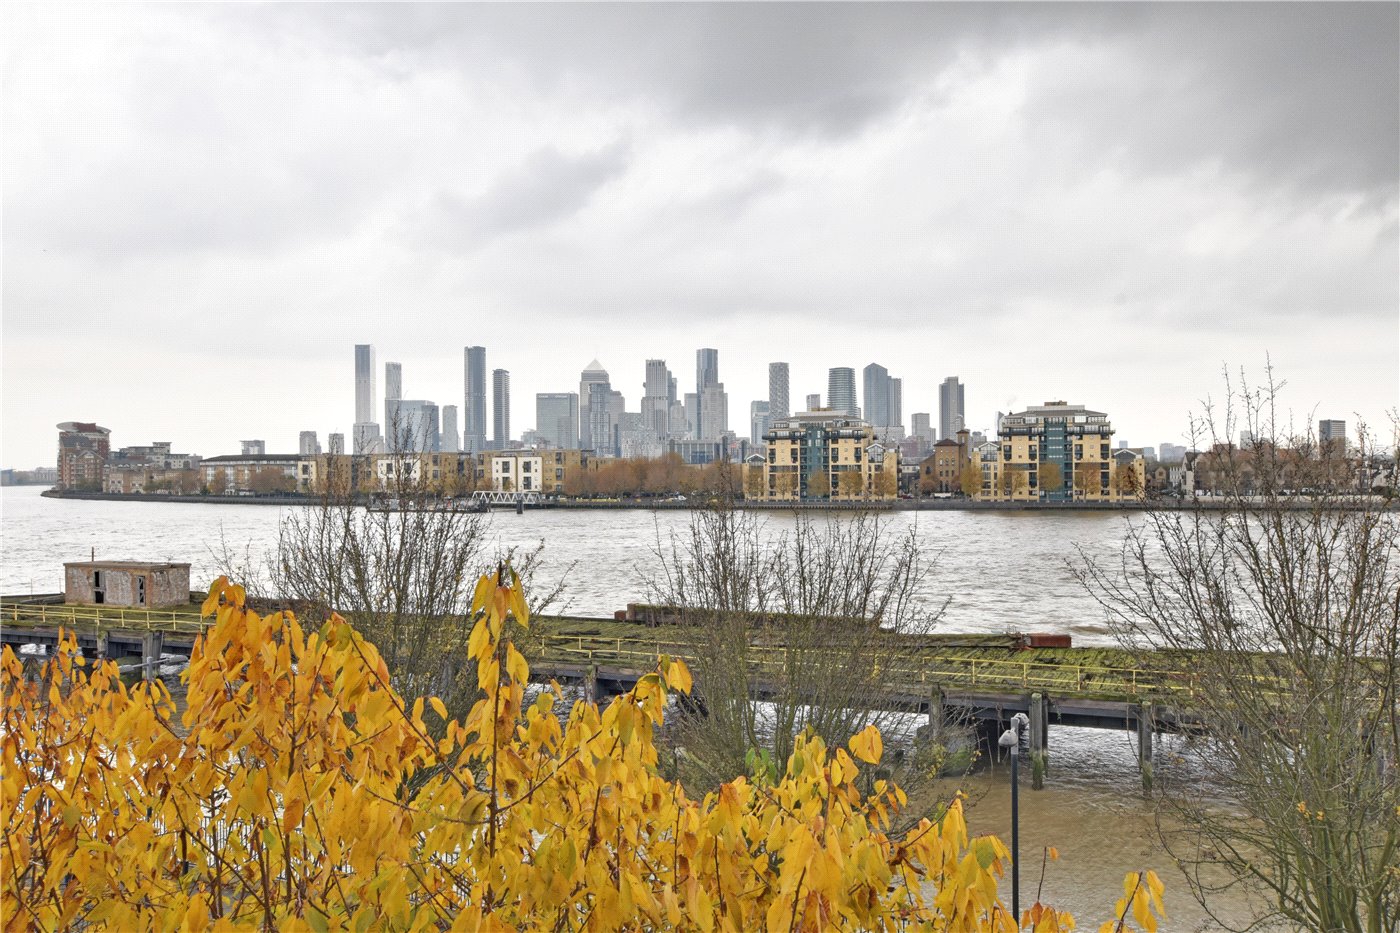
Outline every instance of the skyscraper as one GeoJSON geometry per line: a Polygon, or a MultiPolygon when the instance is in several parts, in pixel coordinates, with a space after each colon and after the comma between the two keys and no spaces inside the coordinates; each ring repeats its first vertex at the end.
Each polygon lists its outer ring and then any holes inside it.
{"type": "Polygon", "coordinates": [[[576,393],[538,393],[536,397],[536,434],[552,447],[560,449],[573,449],[578,447],[580,435],[579,418],[579,399],[576,393]]]}
{"type": "Polygon", "coordinates": [[[957,376],[949,376],[939,385],[939,439],[955,439],[956,433],[965,426],[964,386],[960,382],[957,376]]]}
{"type": "Polygon", "coordinates": [[[386,362],[385,399],[402,399],[402,365],[398,362],[386,362]]]}
{"type": "Polygon", "coordinates": [[[321,453],[317,432],[313,431],[301,431],[299,437],[299,455],[304,456],[314,456],[321,453]]]}
{"type": "Polygon", "coordinates": [[[651,359],[646,361],[646,375],[640,409],[643,426],[660,438],[665,438],[670,430],[670,405],[676,383],[666,365],[665,360],[651,359]]]}
{"type": "Polygon", "coordinates": [[[716,383],[706,387],[699,397],[700,422],[699,427],[700,439],[710,441],[718,440],[728,429],[728,421],[727,396],[722,383],[716,383]]]}
{"type": "Polygon", "coordinates": [[[773,420],[770,407],[771,402],[763,400],[752,401],[750,409],[751,423],[750,443],[754,449],[760,449],[763,444],[763,437],[773,420]]]}
{"type": "Polygon", "coordinates": [[[789,364],[785,362],[774,362],[769,364],[769,394],[768,401],[770,419],[775,420],[788,417],[790,413],[789,392],[789,364]]]}
{"type": "Polygon", "coordinates": [[[819,393],[806,394],[806,411],[818,411],[821,407],[821,397],[819,393]]]}
{"type": "Polygon", "coordinates": [[[887,368],[873,362],[863,370],[864,393],[864,418],[877,430],[877,437],[891,433],[891,429],[902,427],[902,379],[890,377],[887,368]]]}
{"type": "Polygon", "coordinates": [[[510,373],[503,369],[494,369],[492,375],[492,390],[494,414],[492,448],[498,450],[506,450],[511,440],[510,417],[510,373]]]}
{"type": "Polygon", "coordinates": [[[458,407],[454,405],[446,405],[441,408],[441,452],[455,453],[460,451],[460,440],[458,432],[458,407]]]}
{"type": "MultiPolygon", "coordinates": [[[[579,393],[580,449],[598,449],[592,435],[592,420],[591,413],[592,385],[600,384],[610,389],[609,374],[595,358],[581,373],[579,393]]],[[[607,442],[606,438],[600,440],[607,442]]]]}
{"type": "Polygon", "coordinates": [[[464,349],[464,398],[462,434],[462,447],[464,451],[475,453],[486,449],[488,418],[486,382],[486,359],[485,348],[481,346],[469,346],[464,349]]]}
{"type": "Polygon", "coordinates": [[[706,401],[706,390],[719,384],[718,369],[718,349],[702,348],[697,351],[696,377],[697,383],[696,397],[698,406],[695,417],[698,435],[701,439],[712,440],[719,436],[711,437],[705,433],[707,426],[715,423],[712,418],[707,418],[705,411],[706,401]]]}
{"type": "Polygon", "coordinates": [[[860,410],[857,405],[854,369],[849,367],[834,367],[829,370],[827,405],[830,410],[860,418],[860,410]]]}
{"type": "Polygon", "coordinates": [[[387,451],[392,454],[400,454],[410,452],[437,452],[440,448],[440,414],[438,406],[431,401],[394,398],[385,398],[387,451]]]}
{"type": "Polygon", "coordinates": [[[1346,449],[1346,421],[1329,419],[1318,421],[1318,440],[1320,449],[1325,453],[1330,452],[1337,454],[1344,454],[1346,449]]]}
{"type": "Polygon", "coordinates": [[[366,423],[374,421],[376,387],[375,352],[372,345],[356,345],[354,349],[355,359],[355,423],[366,423]]]}
{"type": "Polygon", "coordinates": [[[333,455],[341,455],[345,454],[345,437],[343,433],[330,433],[328,436],[328,452],[333,455]]]}

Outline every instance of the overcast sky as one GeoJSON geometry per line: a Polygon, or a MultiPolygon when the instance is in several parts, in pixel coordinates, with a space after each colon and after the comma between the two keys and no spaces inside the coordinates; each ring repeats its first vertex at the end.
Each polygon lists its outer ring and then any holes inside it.
{"type": "Polygon", "coordinates": [[[1105,410],[1132,445],[1184,441],[1188,414],[1221,390],[1222,364],[1259,371],[1270,354],[1295,415],[1383,421],[1400,394],[1397,216],[1400,4],[971,5],[82,5],[7,3],[4,8],[3,466],[53,464],[57,421],[99,421],[121,446],[161,439],[206,456],[235,451],[239,438],[265,437],[270,451],[295,451],[299,429],[350,432],[355,342],[403,364],[405,396],[461,405],[463,345],[486,345],[489,365],[512,371],[514,435],[533,425],[535,392],[577,390],[579,371],[596,356],[636,410],[647,357],[661,357],[693,392],[696,347],[718,347],[733,430],[747,434],[749,401],[767,396],[767,362],[791,361],[793,402],[826,388],[826,368],[879,362],[904,379],[904,412],[936,411],[938,381],[955,373],[965,381],[969,426],[990,429],[995,412],[1060,398],[1105,410]]]}

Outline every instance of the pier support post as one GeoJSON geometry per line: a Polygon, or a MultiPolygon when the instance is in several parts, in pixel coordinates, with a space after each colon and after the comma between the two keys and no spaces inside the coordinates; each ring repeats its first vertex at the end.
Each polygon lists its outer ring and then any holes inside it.
{"type": "Polygon", "coordinates": [[[105,660],[109,655],[109,635],[104,631],[100,631],[95,634],[95,660],[105,660]]]}
{"type": "Polygon", "coordinates": [[[1149,704],[1139,704],[1134,707],[1136,723],[1138,758],[1143,790],[1150,792],[1152,788],[1153,707],[1149,704]]]}
{"type": "Polygon", "coordinates": [[[1030,750],[1032,766],[1032,790],[1043,790],[1045,774],[1048,768],[1048,702],[1042,693],[1032,693],[1029,712],[1030,724],[1030,750]]]}
{"type": "Polygon", "coordinates": [[[945,699],[943,690],[937,684],[930,688],[928,712],[928,724],[929,742],[935,744],[941,742],[945,723],[945,699]]]}
{"type": "Polygon", "coordinates": [[[599,700],[598,675],[598,666],[595,664],[590,664],[587,669],[584,676],[584,697],[587,702],[591,703],[595,703],[599,700]]]}
{"type": "Polygon", "coordinates": [[[156,679],[158,667],[163,647],[163,633],[155,630],[144,634],[142,640],[142,679],[148,681],[156,679]]]}

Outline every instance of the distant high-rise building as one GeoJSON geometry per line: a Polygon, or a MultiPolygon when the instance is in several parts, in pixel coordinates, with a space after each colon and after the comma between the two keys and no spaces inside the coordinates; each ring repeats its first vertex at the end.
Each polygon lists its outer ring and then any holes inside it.
{"type": "Polygon", "coordinates": [[[621,419],[625,413],[625,402],[621,393],[612,389],[608,382],[594,382],[589,384],[590,397],[589,408],[589,435],[593,449],[599,456],[619,456],[621,419]]]}
{"type": "Polygon", "coordinates": [[[372,345],[355,345],[355,423],[373,423],[376,406],[376,377],[375,352],[372,345]]]}
{"type": "Polygon", "coordinates": [[[498,450],[503,450],[509,447],[511,439],[510,416],[510,373],[503,369],[495,369],[492,374],[493,420],[492,448],[498,450]]]}
{"type": "Polygon", "coordinates": [[[342,433],[330,433],[328,436],[328,452],[332,455],[345,455],[345,435],[342,433]]]}
{"type": "Polygon", "coordinates": [[[751,420],[750,443],[755,449],[763,443],[762,439],[772,421],[771,416],[771,401],[757,400],[752,402],[750,408],[751,420]]]}
{"type": "Polygon", "coordinates": [[[379,452],[383,446],[379,422],[357,422],[352,428],[353,448],[355,454],[369,454],[379,452]]]}
{"type": "Polygon", "coordinates": [[[1318,421],[1318,439],[1319,445],[1324,451],[1333,450],[1337,453],[1345,453],[1346,447],[1346,422],[1342,420],[1329,420],[1318,421]]]}
{"type": "MultiPolygon", "coordinates": [[[[722,402],[719,397],[708,391],[719,385],[718,362],[718,350],[713,348],[702,348],[697,351],[696,378],[697,382],[696,395],[698,407],[695,417],[699,438],[707,440],[716,440],[718,435],[712,437],[706,434],[707,426],[717,425],[722,420],[727,422],[727,399],[722,400],[726,410],[722,419],[706,415],[705,408],[710,402],[706,399],[713,399],[716,404],[722,402]]],[[[724,393],[721,385],[719,392],[724,393]]]]}
{"type": "Polygon", "coordinates": [[[441,452],[458,453],[461,449],[458,431],[458,407],[454,405],[446,405],[441,408],[441,452]]]}
{"type": "Polygon", "coordinates": [[[243,440],[240,442],[241,446],[241,452],[243,456],[256,456],[261,457],[266,455],[266,445],[264,440],[258,439],[253,440],[243,440]]]}
{"type": "Polygon", "coordinates": [[[646,361],[646,375],[640,411],[643,426],[659,438],[665,438],[670,432],[671,403],[676,384],[664,360],[652,359],[646,361]]]}
{"type": "Polygon", "coordinates": [[[386,373],[385,394],[385,399],[402,399],[402,365],[398,362],[386,362],[385,369],[386,373]]]}
{"type": "Polygon", "coordinates": [[[806,410],[810,412],[822,409],[820,393],[806,394],[806,410]]]}
{"type": "Polygon", "coordinates": [[[864,395],[863,415],[875,430],[877,437],[887,437],[893,428],[902,427],[902,379],[890,377],[884,366],[872,363],[863,369],[864,395]]]}
{"type": "Polygon", "coordinates": [[[722,382],[706,386],[700,396],[700,416],[699,435],[701,440],[717,440],[728,431],[728,419],[727,396],[722,382]]]}
{"type": "Polygon", "coordinates": [[[316,431],[312,430],[310,431],[301,431],[299,437],[299,455],[304,456],[314,456],[321,453],[321,449],[316,431]]]}
{"type": "Polygon", "coordinates": [[[550,446],[559,449],[576,449],[580,439],[579,416],[579,399],[576,393],[537,393],[536,398],[536,435],[550,446]]]}
{"type": "Polygon", "coordinates": [[[698,395],[694,393],[685,393],[684,398],[685,435],[687,439],[698,439],[700,428],[698,419],[700,405],[698,395]]]}
{"type": "Polygon", "coordinates": [[[939,439],[956,439],[956,433],[965,426],[965,388],[957,376],[949,376],[939,385],[939,439]]]}
{"type": "Polygon", "coordinates": [[[860,417],[860,409],[857,404],[855,377],[854,369],[850,367],[834,367],[829,370],[827,405],[831,411],[855,417],[860,417]]]}
{"type": "Polygon", "coordinates": [[[769,392],[768,401],[770,418],[774,420],[790,416],[789,387],[789,364],[785,362],[771,362],[768,369],[769,381],[769,392]]]}
{"type": "Polygon", "coordinates": [[[1255,436],[1254,432],[1247,430],[1241,430],[1239,433],[1238,444],[1240,449],[1244,450],[1251,449],[1255,443],[1255,436]]]}
{"type": "MultiPolygon", "coordinates": [[[[606,389],[611,390],[609,374],[595,358],[582,372],[580,378],[579,397],[580,449],[599,449],[592,436],[592,415],[591,411],[592,389],[593,385],[603,385],[606,389]]],[[[607,444],[608,438],[601,438],[600,441],[607,444]]]]}
{"type": "Polygon", "coordinates": [[[923,438],[931,445],[935,439],[933,432],[930,413],[915,412],[911,416],[911,436],[923,438]]]}
{"type": "Polygon", "coordinates": [[[438,452],[441,444],[439,407],[433,402],[426,400],[386,398],[386,430],[385,439],[386,453],[399,454],[413,452],[438,452]]]}
{"type": "Polygon", "coordinates": [[[476,453],[487,449],[488,413],[486,363],[486,352],[483,346],[469,346],[464,348],[464,405],[462,411],[462,447],[464,451],[476,453]]]}

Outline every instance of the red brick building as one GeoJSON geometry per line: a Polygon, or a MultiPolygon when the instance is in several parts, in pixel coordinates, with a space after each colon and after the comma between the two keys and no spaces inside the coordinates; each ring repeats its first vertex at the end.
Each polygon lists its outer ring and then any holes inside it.
{"type": "Polygon", "coordinates": [[[105,487],[106,472],[110,451],[109,430],[94,423],[64,422],[56,426],[60,431],[57,467],[58,471],[58,487],[64,489],[89,489],[100,491],[105,487]]]}

